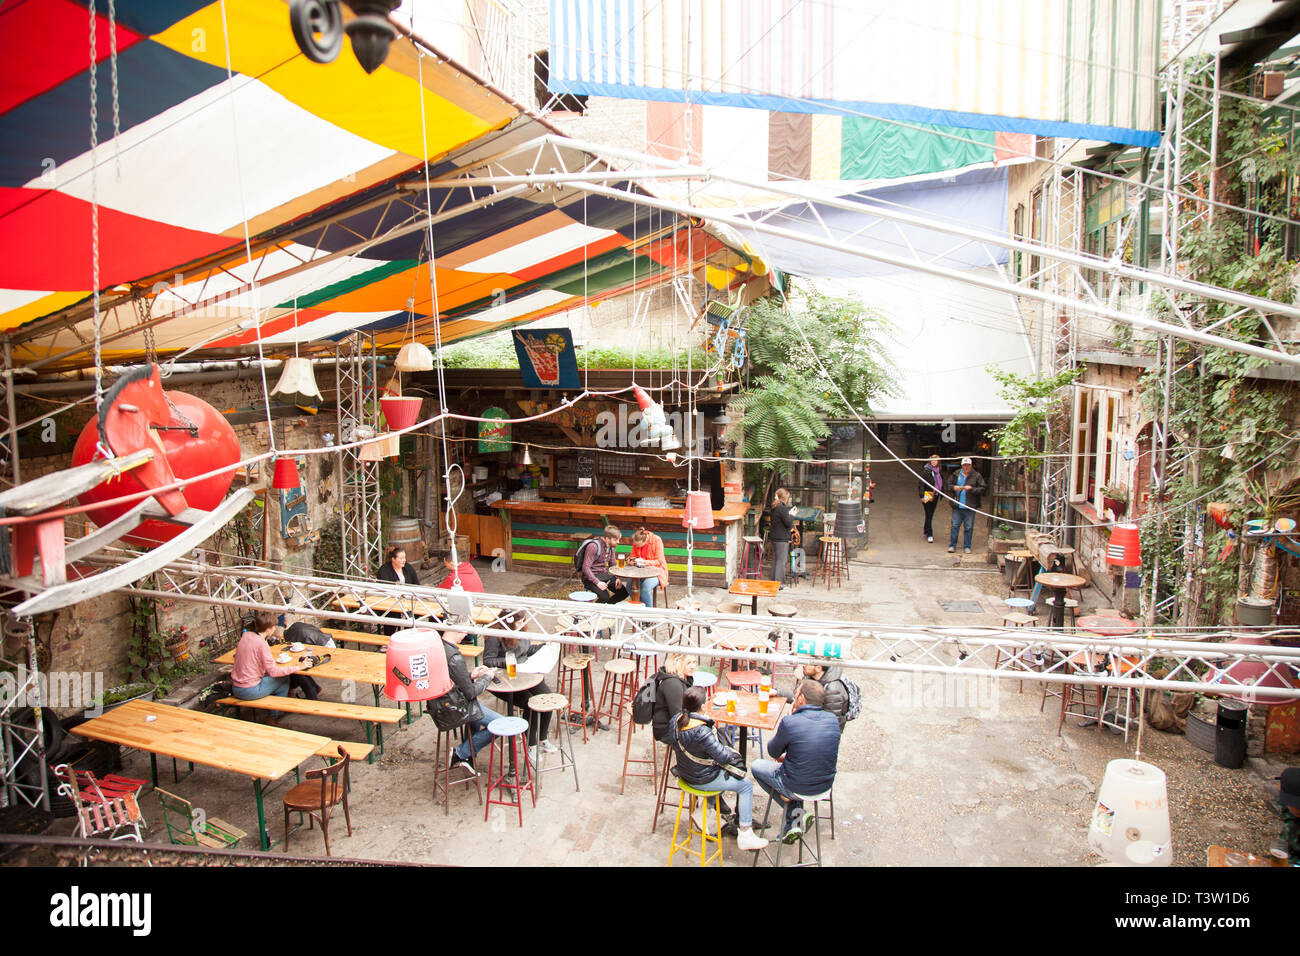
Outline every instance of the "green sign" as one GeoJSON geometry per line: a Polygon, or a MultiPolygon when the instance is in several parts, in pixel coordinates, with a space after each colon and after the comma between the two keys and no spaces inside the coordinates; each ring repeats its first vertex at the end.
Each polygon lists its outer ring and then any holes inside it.
{"type": "Polygon", "coordinates": [[[511,429],[510,423],[503,421],[493,421],[507,419],[508,415],[504,410],[498,407],[489,407],[482,412],[480,417],[491,420],[479,422],[478,441],[478,449],[480,453],[498,453],[510,451],[511,429]]]}
{"type": "Polygon", "coordinates": [[[849,638],[835,637],[819,635],[801,635],[796,638],[794,650],[796,654],[826,658],[841,659],[845,656],[845,648],[849,642],[849,638]]]}

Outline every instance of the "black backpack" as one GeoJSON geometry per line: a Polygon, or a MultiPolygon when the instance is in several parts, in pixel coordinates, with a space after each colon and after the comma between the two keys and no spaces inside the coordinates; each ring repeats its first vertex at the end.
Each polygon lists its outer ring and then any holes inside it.
{"type": "Polygon", "coordinates": [[[634,723],[643,725],[652,722],[656,701],[658,680],[656,676],[652,676],[643,683],[636,693],[632,705],[632,719],[634,723]]]}
{"type": "Polygon", "coordinates": [[[592,536],[581,542],[577,547],[574,553],[572,560],[575,571],[581,572],[584,559],[584,555],[585,549],[590,545],[599,544],[599,536],[592,536]]]}
{"type": "Polygon", "coordinates": [[[839,680],[845,690],[847,701],[845,716],[846,723],[855,719],[861,714],[861,692],[859,686],[854,682],[842,676],[839,680]]]}

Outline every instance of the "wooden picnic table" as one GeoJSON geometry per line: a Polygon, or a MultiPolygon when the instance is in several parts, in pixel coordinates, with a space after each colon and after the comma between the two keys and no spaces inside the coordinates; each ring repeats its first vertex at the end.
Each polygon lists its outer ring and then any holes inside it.
{"type": "MultiPolygon", "coordinates": [[[[737,708],[735,714],[728,714],[725,703],[720,707],[714,703],[717,693],[710,697],[701,712],[718,724],[741,727],[738,751],[746,767],[748,766],[747,757],[747,749],[748,729],[774,731],[778,724],[783,710],[787,702],[786,698],[774,695],[770,697],[767,715],[759,714],[759,699],[757,694],[744,691],[734,691],[737,695],[737,708]]],[[[730,693],[722,690],[721,695],[730,693]]]]}
{"type": "Polygon", "coordinates": [[[752,613],[756,616],[758,607],[758,600],[759,596],[772,597],[778,594],[780,587],[780,582],[755,579],[737,579],[729,589],[729,594],[752,597],[751,605],[752,613]]]}
{"type": "MultiPolygon", "coordinates": [[[[349,642],[368,645],[382,650],[386,649],[389,639],[388,635],[377,635],[363,632],[330,628],[320,628],[323,632],[329,635],[337,642],[349,642]]],[[[457,646],[464,657],[478,657],[483,653],[484,649],[481,645],[473,644],[461,644],[457,646]]],[[[289,650],[290,655],[296,653],[289,650]]]]}
{"type": "Polygon", "coordinates": [[[252,777],[262,850],[270,847],[264,814],[262,780],[273,781],[296,769],[302,762],[330,743],[330,738],[171,706],[155,702],[133,700],[70,729],[80,736],[142,750],[150,754],[152,781],[157,788],[157,758],[159,754],[252,777]]]}
{"type": "Polygon", "coordinates": [[[395,597],[389,594],[378,593],[358,595],[351,593],[344,593],[336,596],[335,603],[345,611],[357,610],[363,605],[373,612],[382,614],[409,613],[418,618],[441,618],[443,614],[442,608],[436,602],[414,597],[395,597]]]}

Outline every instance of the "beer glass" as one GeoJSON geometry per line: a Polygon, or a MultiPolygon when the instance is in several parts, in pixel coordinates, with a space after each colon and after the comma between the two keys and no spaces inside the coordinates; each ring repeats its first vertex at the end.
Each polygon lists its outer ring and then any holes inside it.
{"type": "Polygon", "coordinates": [[[729,691],[727,695],[727,703],[726,707],[728,715],[735,715],[737,711],[737,707],[738,695],[736,691],[729,691]]]}
{"type": "Polygon", "coordinates": [[[505,657],[507,677],[512,680],[516,677],[517,671],[517,659],[514,652],[507,652],[505,657]]]}

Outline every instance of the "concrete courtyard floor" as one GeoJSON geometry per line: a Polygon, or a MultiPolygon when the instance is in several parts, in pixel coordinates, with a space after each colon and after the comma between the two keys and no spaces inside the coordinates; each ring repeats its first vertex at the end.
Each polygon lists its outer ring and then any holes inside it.
{"type": "MultiPolygon", "coordinates": [[[[835,790],[836,840],[823,825],[824,863],[841,866],[954,865],[1089,865],[1101,862],[1087,847],[1086,827],[1107,761],[1134,755],[1135,739],[1079,728],[1070,720],[1058,738],[1055,700],[1040,713],[1040,685],[1013,682],[861,671],[852,674],[863,690],[863,714],[845,730],[835,790]]],[[[654,799],[650,779],[630,779],[620,794],[623,749],[612,730],[576,742],[580,792],[570,772],[546,774],[537,807],[525,806],[522,828],[514,811],[494,807],[487,820],[471,786],[454,788],[448,816],[434,803],[432,785],[433,723],[427,716],[394,733],[375,765],[353,764],[351,838],[336,814],[331,841],[335,856],[438,864],[574,866],[664,865],[673,818],[666,810],[656,834],[649,833],[654,799]]],[[[1001,577],[983,559],[984,528],[977,525],[975,556],[946,554],[947,508],[936,513],[936,542],[928,545],[920,534],[921,511],[912,480],[896,467],[876,465],[877,499],[870,518],[870,544],[851,564],[852,581],[837,589],[802,582],[781,595],[802,614],[883,624],[998,625],[1003,610],[1001,577]],[[940,598],[976,602],[979,613],[948,612],[937,603],[940,598]]],[[[1147,729],[1143,737],[1143,756],[1168,774],[1176,864],[1204,866],[1206,847],[1218,843],[1261,854],[1277,831],[1265,789],[1278,770],[1254,759],[1237,772],[1221,768],[1184,738],[1147,729]]],[[[161,786],[180,792],[208,813],[255,831],[254,805],[248,780],[201,766],[176,785],[164,771],[161,786]]],[[[490,570],[481,564],[490,593],[556,594],[561,580],[490,570]]],[[[283,726],[355,739],[335,722],[289,717],[283,726]]],[[[294,834],[292,853],[324,856],[319,830],[294,834]]],[[[272,840],[283,840],[281,802],[274,792],[265,804],[272,840]]],[[[145,795],[151,841],[166,841],[156,801],[145,795]]],[[[727,838],[723,856],[726,865],[748,865],[752,859],[727,838]]],[[[135,753],[126,758],[126,772],[147,777],[147,757],[135,753]]],[[[652,738],[643,727],[632,743],[633,756],[646,756],[652,738]]],[[[709,604],[726,597],[722,590],[696,591],[709,604]]],[[[1084,606],[1110,606],[1108,597],[1092,593],[1084,606]]],[[[767,797],[756,794],[756,816],[760,817],[767,797]]],[[[326,681],[326,696],[338,695],[338,686],[326,681]]],[[[691,865],[680,854],[674,865],[691,865]]]]}

